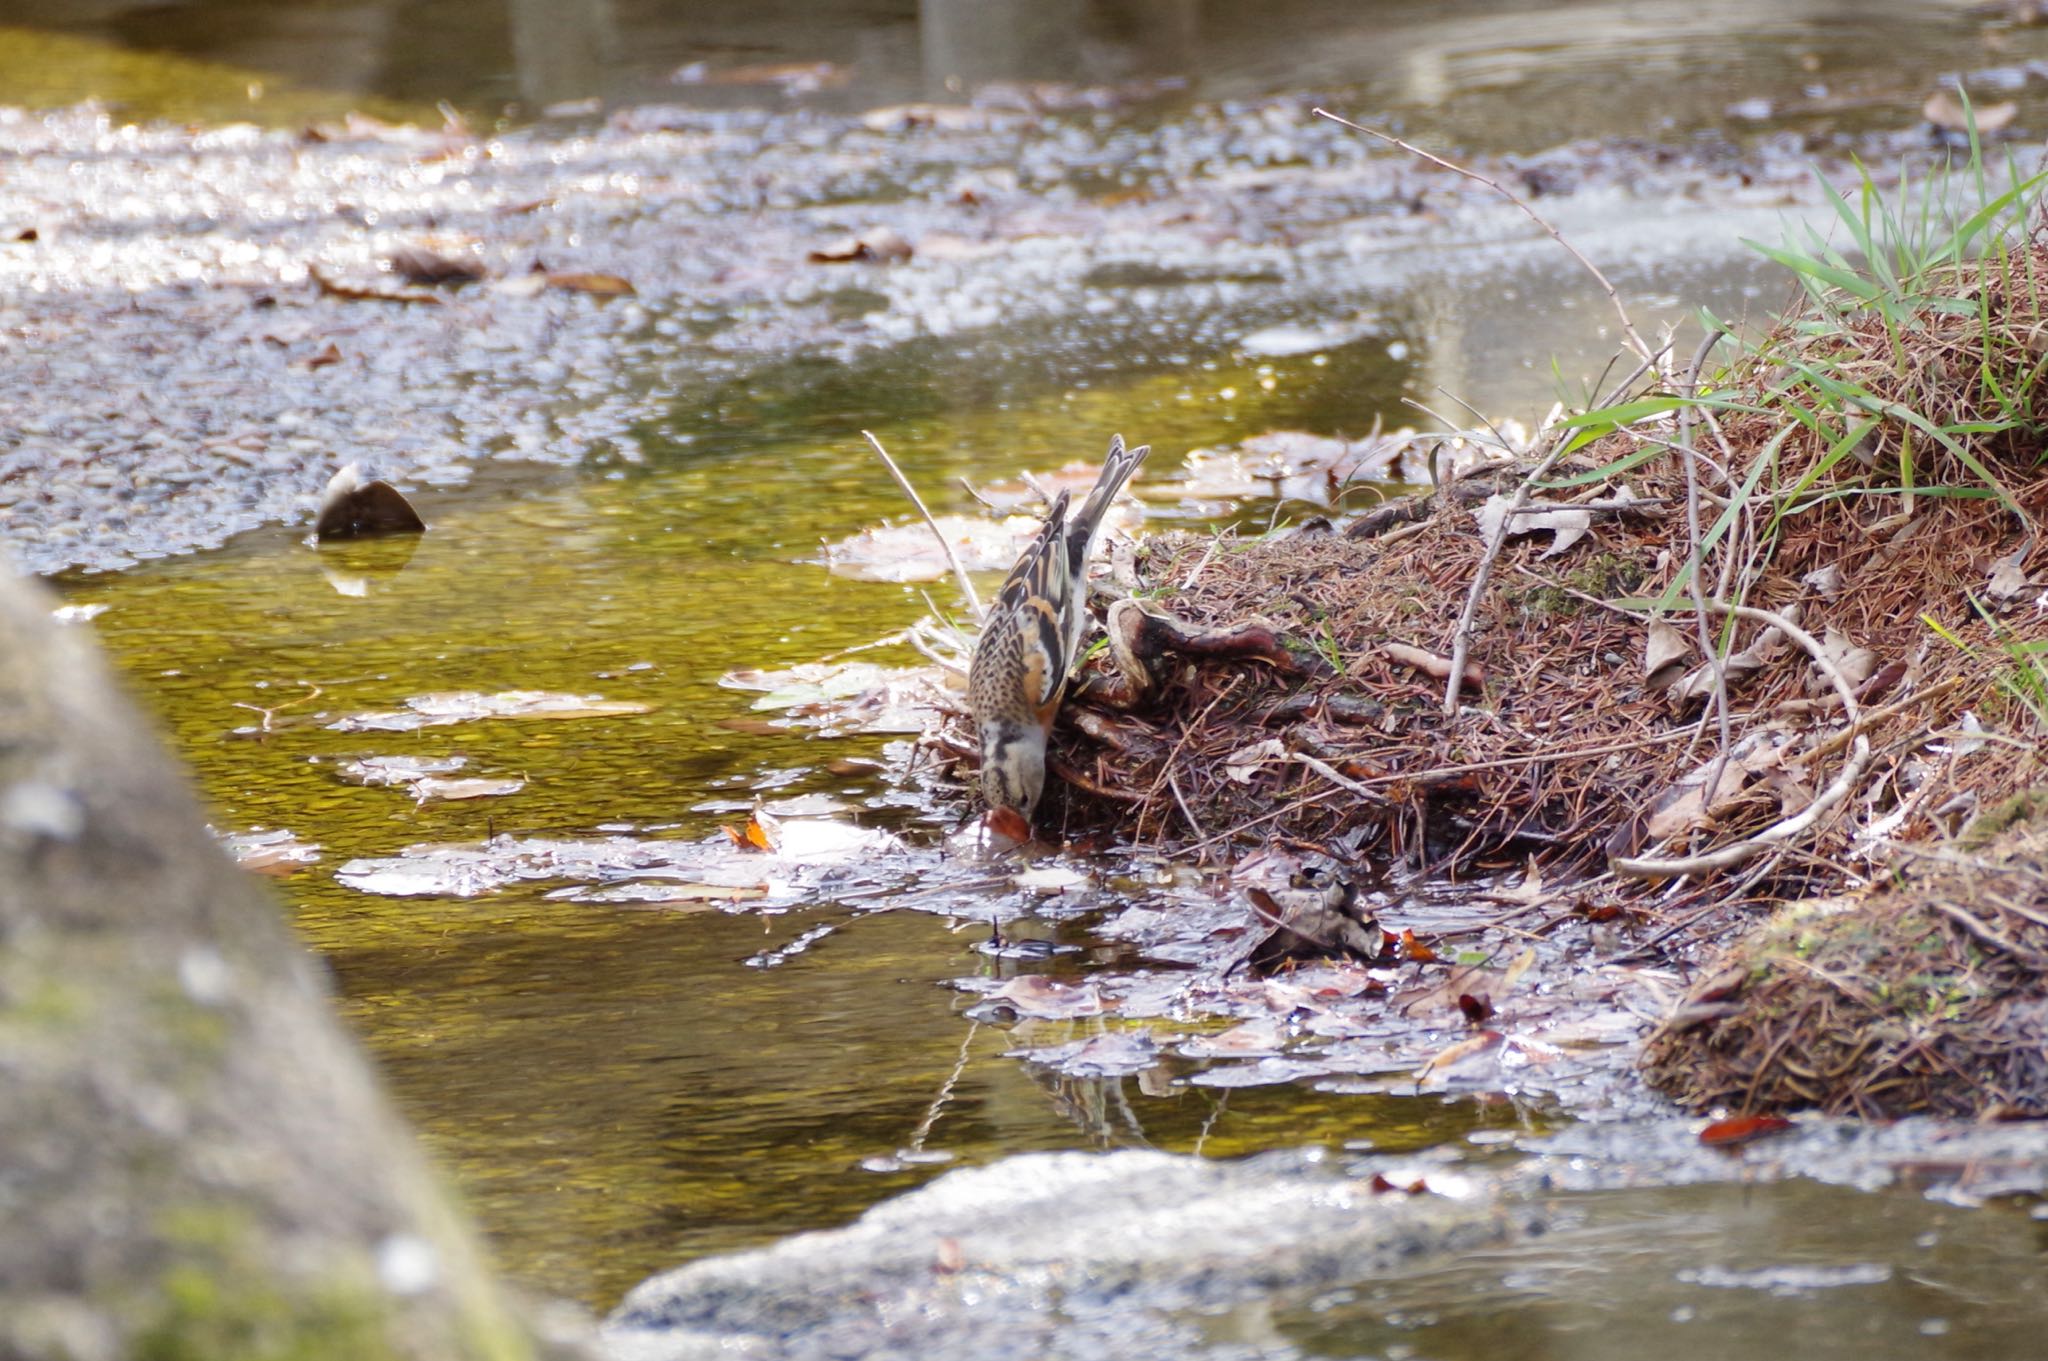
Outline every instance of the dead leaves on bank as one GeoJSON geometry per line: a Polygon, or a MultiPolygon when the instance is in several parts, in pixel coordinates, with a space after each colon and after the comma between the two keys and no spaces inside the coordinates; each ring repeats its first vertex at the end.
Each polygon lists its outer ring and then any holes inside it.
{"type": "MultiPolygon", "coordinates": [[[[489,271],[481,261],[469,257],[449,255],[425,246],[402,246],[387,254],[380,263],[390,273],[368,280],[340,277],[317,265],[308,265],[308,275],[322,296],[341,300],[439,306],[448,300],[439,289],[489,280],[489,271]],[[402,286],[385,281],[391,275],[402,281],[402,286]]],[[[537,262],[530,270],[491,280],[485,285],[491,294],[511,298],[533,298],[548,290],[585,294],[601,300],[638,294],[631,280],[616,274],[595,271],[555,270],[537,262]]]]}

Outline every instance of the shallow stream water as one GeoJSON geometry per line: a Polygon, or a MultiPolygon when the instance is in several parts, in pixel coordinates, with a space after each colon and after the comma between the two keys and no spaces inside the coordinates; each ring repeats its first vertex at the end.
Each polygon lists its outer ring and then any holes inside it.
{"type": "MultiPolygon", "coordinates": [[[[1284,427],[1345,434],[1416,419],[1402,395],[1443,405],[1440,383],[1493,415],[1535,416],[1550,395],[1549,352],[1581,381],[1605,352],[1598,298],[1549,274],[1504,276],[1477,259],[1463,277],[1424,279],[1354,343],[1317,358],[1247,361],[1228,349],[1118,359],[1029,345],[1014,371],[986,372],[927,347],[849,367],[804,363],[729,390],[688,394],[639,435],[644,465],[495,470],[459,493],[424,494],[425,538],[314,551],[285,529],[247,535],[219,551],[63,583],[197,773],[223,833],[281,829],[318,846],[319,859],[277,880],[301,931],[332,965],[344,1010],[522,1282],[605,1309],[649,1271],[849,1217],[948,1164],[1043,1148],[1143,1145],[1223,1156],[1297,1143],[1489,1152],[1562,1116],[1480,1096],[1335,1095],[1289,1085],[1225,1091],[1120,1078],[1062,1080],[1003,1056],[1017,1036],[961,1016],[973,1000],[943,983],[1013,969],[1081,972],[1118,952],[1056,903],[1005,923],[1006,935],[1074,949],[1022,965],[978,949],[1015,900],[964,892],[932,911],[869,912],[829,893],[775,912],[564,900],[545,882],[474,896],[381,896],[335,878],[349,860],[492,836],[707,841],[760,802],[830,797],[853,822],[902,836],[901,874],[937,871],[953,815],[847,764],[880,753],[885,737],[818,738],[764,728],[748,694],[717,685],[728,670],[804,663],[890,635],[927,611],[918,589],[837,577],[816,562],[820,544],[903,514],[899,498],[854,433],[872,427],[944,509],[968,507],[956,486],[1096,456],[1110,429],[1156,444],[1157,475],[1189,449],[1284,427]],[[647,706],[645,713],[350,733],[327,723],[439,691],[557,690],[647,706]],[[466,758],[461,774],[523,779],[503,797],[429,802],[340,779],[341,763],[367,755],[466,758]]],[[[1218,1328],[1325,1356],[1747,1355],[1795,1313],[1811,1355],[2017,1356],[2044,1245],[2025,1219],[1839,1190],[1705,1187],[1592,1198],[1568,1258],[1529,1250],[1218,1328]]],[[[1189,74],[1188,99],[1329,82],[1477,145],[1532,148],[1566,136],[1768,122],[1728,108],[1758,98],[1812,130],[1889,117],[1928,72],[2000,63],[2010,54],[1939,5],[1386,5],[1363,27],[1354,6],[1166,6],[1186,27],[1093,46],[1091,80],[1189,74]],[[1138,57],[1189,43],[1178,65],[1138,57]]],[[[597,83],[526,56],[539,5],[224,4],[0,6],[39,40],[92,43],[102,68],[37,65],[48,79],[181,114],[225,116],[253,70],[345,105],[375,96],[401,111],[438,97],[515,103],[647,93],[675,66],[829,60],[854,74],[816,97],[854,104],[944,91],[953,5],[889,8],[807,28],[778,6],[727,7],[690,27],[660,6],[592,3],[582,38],[639,52],[597,83]],[[103,84],[135,52],[207,64],[203,99],[183,66],[147,88],[103,84]]],[[[1758,271],[1621,276],[1671,317],[1694,301],[1744,311],[1758,271]]],[[[783,89],[704,81],[705,102],[788,98],[783,89]]],[[[1038,78],[1030,62],[987,75],[1038,78]]]]}

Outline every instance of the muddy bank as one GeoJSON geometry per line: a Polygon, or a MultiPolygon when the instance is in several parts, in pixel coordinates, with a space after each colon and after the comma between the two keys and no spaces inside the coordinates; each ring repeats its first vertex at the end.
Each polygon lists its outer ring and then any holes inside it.
{"type": "MultiPolygon", "coordinates": [[[[0,388],[15,430],[0,461],[0,538],[28,571],[103,568],[207,546],[257,523],[301,520],[333,467],[358,460],[410,487],[458,485],[494,459],[601,466],[642,461],[652,441],[717,449],[732,419],[758,419],[754,387],[765,366],[799,357],[839,363],[920,341],[992,361],[1080,342],[1055,368],[1086,370],[1090,354],[1142,352],[1185,364],[1271,322],[1346,321],[1380,294],[1435,276],[1553,264],[1546,242],[1484,189],[1374,149],[1286,98],[1138,125],[1113,113],[912,106],[854,117],[629,110],[603,122],[497,135],[351,121],[306,132],[120,126],[93,109],[0,115],[0,150],[10,162],[0,339],[10,357],[0,388]]],[[[1756,144],[1579,145],[1483,165],[1534,193],[1584,248],[1647,279],[1679,262],[1731,256],[1741,235],[1776,238],[1782,212],[1812,202],[1806,155],[1784,139],[1756,144]]],[[[1858,143],[1875,160],[1925,143],[1922,131],[1858,143]]]]}

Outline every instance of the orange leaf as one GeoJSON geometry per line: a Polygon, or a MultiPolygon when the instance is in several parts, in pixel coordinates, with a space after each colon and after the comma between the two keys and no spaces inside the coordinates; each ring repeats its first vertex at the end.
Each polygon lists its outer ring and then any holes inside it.
{"type": "Polygon", "coordinates": [[[1412,930],[1404,929],[1401,934],[1400,941],[1404,958],[1417,962],[1436,962],[1439,957],[1432,948],[1418,940],[1412,930]]]}
{"type": "Polygon", "coordinates": [[[584,272],[550,272],[544,275],[547,287],[580,292],[602,297],[635,295],[636,290],[628,280],[616,275],[584,272]]]}
{"type": "Polygon", "coordinates": [[[1794,1122],[1784,1117],[1769,1115],[1728,1118],[1714,1122],[1701,1131],[1698,1139],[1702,1145],[1713,1147],[1735,1146],[1792,1129],[1794,1122]]]}

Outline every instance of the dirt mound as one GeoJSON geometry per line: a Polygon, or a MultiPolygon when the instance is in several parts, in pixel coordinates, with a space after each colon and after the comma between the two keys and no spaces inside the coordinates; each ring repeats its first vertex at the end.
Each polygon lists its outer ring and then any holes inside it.
{"type": "MultiPolygon", "coordinates": [[[[2048,495],[2039,376],[2048,363],[2047,252],[2033,244],[1968,258],[1982,243],[1951,244],[1909,278],[1855,276],[1827,259],[1803,259],[1816,301],[1704,378],[1706,353],[1637,396],[1561,424],[1542,458],[1480,472],[1340,526],[1322,520],[1260,537],[1168,535],[1141,546],[1102,654],[1055,732],[1051,765],[1063,778],[1042,815],[1070,835],[1103,831],[1208,857],[1260,841],[1459,874],[1508,852],[1541,854],[1550,873],[1586,875],[1583,910],[1642,914],[1661,928],[1639,949],[1729,935],[1741,904],[1775,905],[1852,890],[1892,860],[1917,864],[1979,812],[2048,777],[2038,746],[2048,729],[2048,495]]],[[[1787,968],[1744,1025],[1701,1031],[1725,1057],[1713,1072],[1685,1075],[1696,1040],[1667,1039],[1652,1074],[1685,1101],[1875,1109],[2048,1109],[2048,1087],[2032,1058],[1917,1041],[1910,1062],[1859,1034],[1837,1053],[1828,1027],[1861,1005],[1851,992],[1794,1002],[1787,968]],[[1821,1046],[1801,1073],[1763,1065],[1781,1025],[1821,1046]],[[1968,1075],[1969,1098],[1937,1094],[1937,1070],[1968,1075]]],[[[2005,1025],[2031,1026],[2028,973],[2048,952],[2000,915],[1937,905],[1910,912],[1870,906],[1817,930],[1855,978],[1908,946],[1927,955],[1925,996],[1976,998],[2005,1025]]],[[[1975,859],[1956,870],[1990,894],[2015,873],[1975,859]]],[[[974,758],[963,727],[941,740],[958,759],[974,758]]]]}
{"type": "Polygon", "coordinates": [[[2022,797],[1954,847],[1920,852],[1896,884],[1866,896],[1794,904],[1740,942],[1653,1035],[1644,1065],[1653,1083],[1690,1108],[1752,1111],[1810,1108],[1882,1119],[1916,1113],[2048,1118],[2048,791],[2022,797]],[[1990,830],[2015,815],[2019,824],[2001,833],[1990,830]]]}

